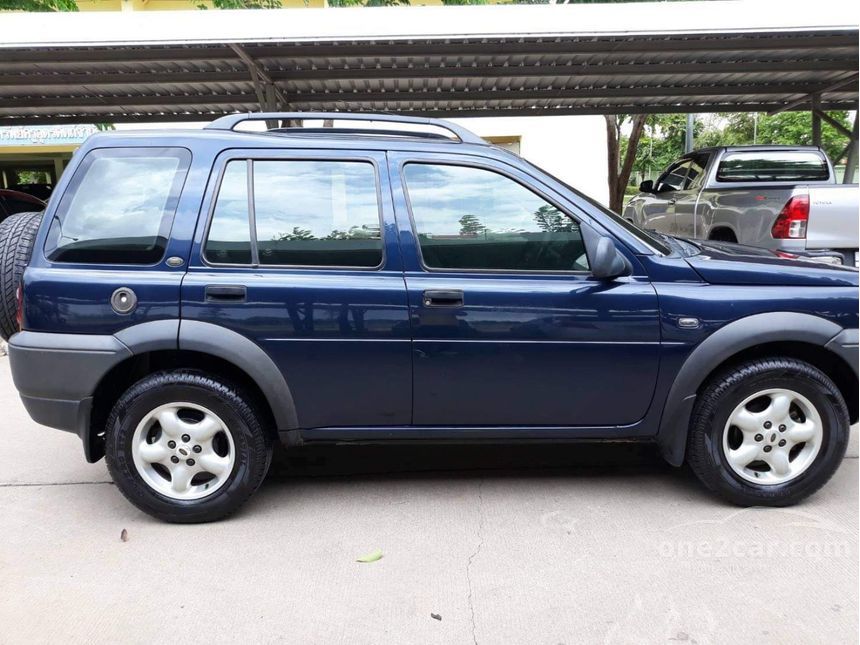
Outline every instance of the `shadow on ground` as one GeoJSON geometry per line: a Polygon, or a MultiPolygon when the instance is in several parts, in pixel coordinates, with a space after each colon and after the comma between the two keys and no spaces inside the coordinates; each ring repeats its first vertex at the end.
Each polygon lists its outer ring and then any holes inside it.
{"type": "Polygon", "coordinates": [[[647,474],[676,478],[692,477],[688,470],[671,468],[660,456],[654,446],[646,444],[617,443],[603,444],[572,443],[568,444],[461,444],[445,445],[435,444],[415,445],[318,445],[284,450],[277,446],[269,476],[270,481],[297,478],[361,477],[375,479],[391,476],[420,478],[440,475],[465,478],[490,474],[495,478],[533,476],[538,477],[555,476],[576,477],[615,476],[622,473],[642,475],[647,474]]]}

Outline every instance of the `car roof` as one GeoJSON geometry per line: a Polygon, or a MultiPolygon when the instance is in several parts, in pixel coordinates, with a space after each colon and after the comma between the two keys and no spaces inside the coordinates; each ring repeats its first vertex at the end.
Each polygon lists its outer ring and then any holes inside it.
{"type": "Polygon", "coordinates": [[[300,127],[287,131],[238,131],[203,129],[169,129],[104,131],[91,134],[80,150],[104,147],[138,146],[143,145],[173,147],[217,149],[225,150],[239,148],[278,149],[286,148],[305,149],[345,149],[391,151],[397,150],[468,154],[508,159],[514,153],[487,143],[466,143],[445,137],[428,137],[420,134],[385,131],[357,133],[334,127],[331,133],[309,128],[310,133],[302,133],[300,127]]]}

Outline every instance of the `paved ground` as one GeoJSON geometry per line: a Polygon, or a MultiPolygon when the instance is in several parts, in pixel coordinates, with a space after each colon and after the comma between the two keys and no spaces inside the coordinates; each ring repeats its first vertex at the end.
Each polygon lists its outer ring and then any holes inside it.
{"type": "Polygon", "coordinates": [[[757,641],[774,644],[857,641],[858,493],[857,443],[832,482],[820,493],[796,508],[737,510],[707,496],[688,473],[666,467],[648,450],[612,446],[461,448],[350,448],[305,450],[276,460],[275,471],[246,510],[227,522],[201,526],[172,526],[158,523],[132,508],[109,482],[103,464],[85,465],[77,437],[36,426],[26,415],[13,390],[5,357],[0,362],[0,643],[85,643],[216,642],[329,643],[721,643],[757,641]],[[381,561],[360,565],[355,558],[379,548],[385,553],[381,561]]]}

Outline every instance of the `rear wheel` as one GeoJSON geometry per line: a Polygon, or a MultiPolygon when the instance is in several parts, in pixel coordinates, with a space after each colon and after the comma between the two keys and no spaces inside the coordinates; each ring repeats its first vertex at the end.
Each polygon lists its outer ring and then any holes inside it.
{"type": "Polygon", "coordinates": [[[792,358],[774,358],[748,362],[720,374],[705,386],[696,404],[688,442],[688,462],[701,481],[710,489],[736,504],[781,506],[795,503],[822,487],[839,466],[846,450],[850,424],[845,401],[832,380],[812,365],[792,358]]]}
{"type": "Polygon", "coordinates": [[[0,337],[6,340],[18,331],[17,314],[17,293],[24,271],[30,260],[35,239],[42,217],[42,213],[19,213],[8,217],[0,223],[0,337]]]}
{"type": "Polygon", "coordinates": [[[220,519],[237,510],[261,484],[268,468],[272,442],[261,426],[249,399],[233,386],[199,373],[187,371],[174,371],[154,374],[135,384],[117,402],[108,420],[106,435],[106,457],[109,470],[119,489],[137,507],[155,517],[169,522],[204,522],[220,519]]]}

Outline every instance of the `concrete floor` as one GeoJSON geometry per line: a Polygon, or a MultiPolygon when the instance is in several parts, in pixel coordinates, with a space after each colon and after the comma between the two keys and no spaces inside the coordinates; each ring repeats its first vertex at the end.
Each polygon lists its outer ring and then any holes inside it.
{"type": "Polygon", "coordinates": [[[708,496],[688,472],[667,467],[650,450],[623,446],[356,448],[307,449],[278,457],[268,481],[243,511],[228,521],[210,525],[175,526],[158,523],[131,507],[109,481],[104,464],[86,465],[77,437],[37,426],[28,419],[12,387],[6,358],[0,362],[0,643],[260,642],[265,643],[729,643],[758,641],[766,643],[857,642],[858,472],[856,431],[848,458],[830,483],[806,503],[789,509],[736,509],[708,496]],[[356,564],[356,558],[379,548],[385,556],[373,564],[356,564]]]}

